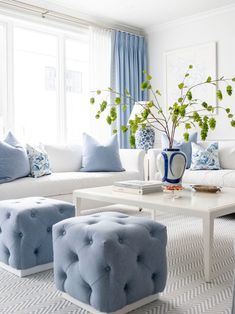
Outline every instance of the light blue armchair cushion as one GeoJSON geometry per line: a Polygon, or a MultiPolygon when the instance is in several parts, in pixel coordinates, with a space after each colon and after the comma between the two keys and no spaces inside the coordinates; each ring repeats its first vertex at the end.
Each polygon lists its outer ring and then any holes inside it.
{"type": "Polygon", "coordinates": [[[117,135],[113,135],[107,143],[103,145],[97,141],[91,136],[83,132],[83,144],[82,163],[82,167],[80,171],[85,172],[120,172],[126,170],[122,166],[119,153],[119,147],[118,142],[117,135]]]}
{"type": "MultiPolygon", "coordinates": [[[[173,148],[176,148],[181,150],[186,155],[187,159],[186,169],[190,168],[191,164],[192,154],[192,143],[197,143],[197,132],[194,132],[196,133],[192,133],[189,137],[189,141],[187,142],[183,141],[178,141],[174,140],[173,144],[173,148]]],[[[164,134],[162,134],[161,143],[162,141],[162,149],[170,148],[169,147],[169,141],[166,135],[164,134]]]]}
{"type": "Polygon", "coordinates": [[[5,140],[0,142],[0,184],[3,183],[12,181],[18,178],[24,177],[29,175],[30,171],[30,167],[29,162],[27,155],[26,149],[18,141],[10,131],[5,140]]]}

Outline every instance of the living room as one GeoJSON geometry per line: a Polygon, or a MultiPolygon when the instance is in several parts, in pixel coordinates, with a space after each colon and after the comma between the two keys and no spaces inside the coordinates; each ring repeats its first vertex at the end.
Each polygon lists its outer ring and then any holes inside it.
{"type": "Polygon", "coordinates": [[[235,9],[234,0],[162,1],[118,0],[0,0],[0,298],[0,313],[21,314],[38,313],[113,313],[224,314],[235,314],[235,129],[235,76],[234,45],[235,9]]]}

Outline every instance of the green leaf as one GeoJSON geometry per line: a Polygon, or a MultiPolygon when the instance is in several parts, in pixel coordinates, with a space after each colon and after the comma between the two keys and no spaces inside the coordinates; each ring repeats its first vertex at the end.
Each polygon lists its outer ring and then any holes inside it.
{"type": "Polygon", "coordinates": [[[121,98],[120,97],[116,97],[115,100],[115,102],[117,105],[121,103],[121,98]]]}
{"type": "Polygon", "coordinates": [[[222,76],[222,78],[221,76],[219,80],[223,80],[224,78],[224,76],[222,76]]]}
{"type": "Polygon", "coordinates": [[[92,97],[90,99],[90,104],[94,104],[95,103],[95,99],[96,98],[92,97]]]}
{"type": "Polygon", "coordinates": [[[160,91],[158,90],[156,90],[156,94],[160,96],[162,95],[160,91]]]}
{"type": "Polygon", "coordinates": [[[226,113],[230,113],[231,109],[229,108],[227,108],[225,109],[226,113]]]}
{"type": "Polygon", "coordinates": [[[113,88],[109,87],[108,88],[109,91],[114,91],[113,88]]]}
{"type": "Polygon", "coordinates": [[[186,72],[185,77],[188,77],[189,75],[189,73],[187,73],[186,72]]]}
{"type": "Polygon", "coordinates": [[[100,110],[101,112],[105,111],[105,110],[107,107],[107,101],[103,101],[100,106],[100,110]]]}
{"type": "Polygon", "coordinates": [[[109,115],[106,117],[106,121],[110,126],[112,124],[112,120],[110,116],[109,115]]]}
{"type": "Polygon", "coordinates": [[[115,134],[117,133],[117,129],[113,129],[112,133],[115,134]]]}
{"type": "Polygon", "coordinates": [[[127,96],[131,95],[130,94],[128,90],[129,89],[125,89],[125,95],[127,96]]]}
{"type": "Polygon", "coordinates": [[[98,119],[100,118],[100,115],[98,114],[96,114],[95,118],[98,119]]]}
{"type": "Polygon", "coordinates": [[[202,108],[203,106],[206,110],[208,108],[208,104],[206,102],[202,102],[201,106],[202,104],[202,108]]]}
{"type": "Polygon", "coordinates": [[[193,67],[193,65],[189,65],[189,69],[192,69],[193,67]]]}
{"type": "Polygon", "coordinates": [[[147,81],[143,82],[141,85],[141,89],[143,90],[147,88],[149,84],[148,83],[147,81]]]}
{"type": "Polygon", "coordinates": [[[189,138],[189,133],[187,132],[186,131],[183,135],[185,141],[188,142],[189,138]]]}
{"type": "Polygon", "coordinates": [[[101,94],[101,90],[97,90],[96,92],[98,96],[99,95],[101,94]]]}
{"type": "Polygon", "coordinates": [[[112,122],[116,120],[117,116],[117,113],[115,105],[114,107],[113,105],[110,109],[110,115],[112,122]]]}
{"type": "Polygon", "coordinates": [[[147,79],[149,82],[152,78],[152,76],[151,75],[147,75],[147,79]]]}
{"type": "Polygon", "coordinates": [[[235,120],[233,120],[230,122],[232,127],[235,127],[235,120]]]}
{"type": "Polygon", "coordinates": [[[192,99],[192,95],[191,91],[188,91],[187,93],[187,97],[190,102],[192,99]]]}
{"type": "Polygon", "coordinates": [[[233,76],[232,81],[235,82],[235,77],[234,78],[233,76]]]}
{"type": "Polygon", "coordinates": [[[125,112],[127,109],[127,105],[123,105],[122,107],[122,111],[125,112]]]}
{"type": "Polygon", "coordinates": [[[217,90],[216,93],[216,95],[219,101],[220,99],[220,102],[223,98],[223,95],[221,91],[222,90],[217,90]]]}
{"type": "Polygon", "coordinates": [[[143,70],[143,74],[147,74],[147,71],[145,70],[143,70]]]}
{"type": "Polygon", "coordinates": [[[132,148],[135,148],[135,136],[133,135],[131,135],[129,139],[130,145],[132,148]]]}
{"type": "Polygon", "coordinates": [[[124,125],[121,126],[121,131],[125,133],[128,131],[128,127],[124,125]]]}
{"type": "Polygon", "coordinates": [[[178,83],[178,87],[181,91],[184,87],[184,83],[183,82],[179,84],[178,83]]]}
{"type": "Polygon", "coordinates": [[[228,113],[228,118],[233,118],[234,115],[230,113],[229,115],[228,113]]]}
{"type": "Polygon", "coordinates": [[[191,129],[191,124],[189,123],[185,123],[185,128],[186,130],[191,129]]]}
{"type": "Polygon", "coordinates": [[[215,118],[211,117],[208,122],[210,127],[210,129],[214,130],[216,126],[216,122],[215,118]]]}
{"type": "Polygon", "coordinates": [[[226,90],[228,95],[231,96],[233,91],[232,86],[231,85],[227,85],[226,90]]]}
{"type": "Polygon", "coordinates": [[[147,104],[148,109],[149,108],[152,108],[154,105],[153,101],[149,101],[147,104]]]}
{"type": "Polygon", "coordinates": [[[179,99],[178,97],[178,102],[181,103],[182,103],[183,99],[181,96],[179,99]]]}
{"type": "Polygon", "coordinates": [[[212,80],[211,76],[208,76],[207,80],[205,81],[208,83],[210,83],[212,80]]]}

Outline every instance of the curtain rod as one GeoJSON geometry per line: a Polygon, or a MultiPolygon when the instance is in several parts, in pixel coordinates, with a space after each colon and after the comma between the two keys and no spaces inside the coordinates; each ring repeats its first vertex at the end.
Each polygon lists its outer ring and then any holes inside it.
{"type": "Polygon", "coordinates": [[[58,20],[62,20],[68,22],[76,24],[78,24],[83,27],[90,27],[88,26],[101,27],[105,28],[108,30],[114,30],[124,32],[126,32],[133,35],[144,36],[136,32],[126,31],[126,30],[113,27],[108,27],[101,24],[97,23],[73,16],[55,11],[35,5],[28,4],[24,2],[16,0],[0,0],[0,3],[13,8],[18,9],[29,12],[40,14],[42,18],[50,17],[58,20]]]}

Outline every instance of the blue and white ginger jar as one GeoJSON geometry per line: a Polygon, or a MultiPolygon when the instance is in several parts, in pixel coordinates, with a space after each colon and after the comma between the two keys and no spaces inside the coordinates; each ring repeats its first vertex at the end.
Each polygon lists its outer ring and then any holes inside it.
{"type": "Polygon", "coordinates": [[[158,155],[157,160],[157,164],[161,177],[163,183],[167,185],[168,184],[181,184],[183,175],[186,167],[187,162],[187,158],[185,154],[181,151],[178,149],[171,148],[173,149],[165,149],[158,155]]]}

